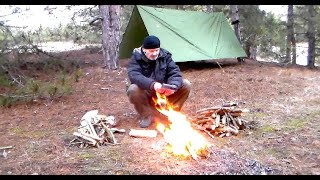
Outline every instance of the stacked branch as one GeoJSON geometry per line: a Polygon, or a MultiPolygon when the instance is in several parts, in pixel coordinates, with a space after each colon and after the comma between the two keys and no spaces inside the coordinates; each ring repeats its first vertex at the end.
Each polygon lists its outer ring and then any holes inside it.
{"type": "Polygon", "coordinates": [[[214,138],[214,136],[224,137],[226,136],[227,137],[233,135],[238,135],[240,130],[244,129],[246,121],[240,117],[244,115],[244,113],[249,112],[249,110],[245,109],[234,108],[236,107],[234,106],[222,106],[220,107],[211,107],[202,109],[197,111],[196,114],[196,118],[194,118],[191,122],[193,126],[197,129],[204,131],[211,137],[214,138]]]}
{"type": "Polygon", "coordinates": [[[73,133],[74,136],[77,136],[69,143],[72,145],[77,145],[81,148],[85,148],[89,146],[96,147],[98,147],[102,145],[106,145],[113,144],[111,145],[118,144],[118,143],[114,135],[115,132],[119,132],[123,133],[126,131],[123,129],[118,129],[113,127],[117,124],[116,123],[114,116],[111,116],[99,115],[96,109],[92,111],[90,111],[83,116],[80,123],[81,124],[78,128],[76,132],[73,133]]]}

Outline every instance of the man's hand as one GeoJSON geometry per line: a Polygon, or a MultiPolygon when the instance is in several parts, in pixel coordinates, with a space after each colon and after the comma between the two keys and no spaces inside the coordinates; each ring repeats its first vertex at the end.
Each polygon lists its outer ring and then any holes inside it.
{"type": "Polygon", "coordinates": [[[165,94],[166,96],[170,96],[170,95],[174,94],[177,89],[177,86],[175,85],[166,84],[162,84],[162,88],[166,89],[165,90],[165,94]]]}
{"type": "Polygon", "coordinates": [[[159,93],[161,94],[165,94],[165,96],[169,96],[175,93],[176,86],[174,85],[170,85],[166,84],[162,85],[161,83],[155,82],[154,85],[154,90],[159,93]],[[166,87],[167,86],[169,87],[166,87]]]}
{"type": "Polygon", "coordinates": [[[165,89],[165,96],[169,96],[173,94],[174,94],[175,91],[171,89],[165,89]]]}
{"type": "Polygon", "coordinates": [[[154,90],[157,92],[163,94],[161,93],[165,93],[165,89],[163,88],[161,83],[155,82],[154,85],[154,90]]]}

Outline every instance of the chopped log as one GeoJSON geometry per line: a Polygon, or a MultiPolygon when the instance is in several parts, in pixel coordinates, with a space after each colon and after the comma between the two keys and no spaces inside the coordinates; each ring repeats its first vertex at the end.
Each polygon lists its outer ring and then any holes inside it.
{"type": "Polygon", "coordinates": [[[232,134],[237,135],[239,133],[239,129],[238,131],[233,125],[229,125],[231,126],[227,127],[228,132],[231,132],[232,134]]]}
{"type": "Polygon", "coordinates": [[[207,108],[204,108],[197,111],[196,112],[196,113],[200,113],[206,111],[215,111],[221,108],[222,107],[211,107],[207,108]]]}
{"type": "Polygon", "coordinates": [[[231,112],[238,112],[247,113],[251,111],[248,109],[235,109],[231,112]]]}
{"type": "Polygon", "coordinates": [[[101,129],[99,133],[98,131],[98,136],[101,137],[102,137],[102,135],[106,132],[105,129],[101,129]]]}
{"type": "Polygon", "coordinates": [[[219,127],[220,121],[220,115],[218,113],[216,116],[215,122],[215,126],[218,127],[219,127]]]}
{"type": "Polygon", "coordinates": [[[230,112],[230,115],[234,117],[244,116],[243,115],[243,113],[241,112],[230,112]]]}
{"type": "Polygon", "coordinates": [[[157,136],[157,131],[153,130],[142,130],[130,129],[129,134],[130,136],[135,137],[142,137],[153,138],[157,136]]]}
{"type": "Polygon", "coordinates": [[[242,120],[240,118],[236,118],[238,122],[238,123],[241,127],[242,123],[242,120]]]}
{"type": "Polygon", "coordinates": [[[215,125],[211,124],[205,124],[201,126],[205,129],[214,130],[216,128],[215,125]]]}
{"type": "Polygon", "coordinates": [[[77,132],[75,132],[72,134],[78,137],[82,138],[88,141],[94,145],[94,147],[97,143],[98,142],[94,139],[90,137],[89,137],[77,132]]]}
{"type": "Polygon", "coordinates": [[[98,120],[99,121],[105,120],[107,117],[106,115],[101,115],[99,114],[95,116],[98,120]]]}
{"type": "Polygon", "coordinates": [[[215,119],[207,118],[205,119],[198,120],[194,123],[199,124],[200,124],[208,122],[211,122],[215,119]]]}
{"type": "Polygon", "coordinates": [[[87,121],[87,124],[89,128],[90,132],[92,135],[93,136],[99,138],[99,137],[96,132],[95,129],[91,123],[87,121]]]}
{"type": "Polygon", "coordinates": [[[111,132],[117,132],[124,133],[127,131],[125,129],[111,128],[110,129],[111,132]]]}
{"type": "Polygon", "coordinates": [[[106,131],[107,137],[109,141],[112,141],[110,142],[116,144],[117,142],[113,134],[109,128],[103,123],[100,123],[104,128],[106,131]]]}
{"type": "Polygon", "coordinates": [[[226,125],[226,120],[227,120],[225,115],[223,116],[221,121],[223,122],[220,122],[224,125],[226,125]]]}
{"type": "Polygon", "coordinates": [[[230,101],[232,102],[226,102],[221,106],[226,107],[238,106],[238,103],[234,102],[230,101]]]}
{"type": "Polygon", "coordinates": [[[94,136],[88,133],[79,133],[87,137],[94,139],[98,141],[103,141],[103,138],[97,137],[99,136],[94,136]]]}
{"type": "Polygon", "coordinates": [[[214,136],[209,132],[211,131],[204,130],[204,132],[206,132],[210,137],[214,139],[214,136]]]}
{"type": "Polygon", "coordinates": [[[236,121],[235,118],[230,115],[230,113],[227,113],[228,117],[229,116],[231,124],[237,129],[239,129],[239,126],[238,126],[236,121]]]}

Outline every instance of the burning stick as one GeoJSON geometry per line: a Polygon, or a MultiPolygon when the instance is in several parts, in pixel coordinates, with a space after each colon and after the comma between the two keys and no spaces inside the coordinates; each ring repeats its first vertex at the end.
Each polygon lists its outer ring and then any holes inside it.
{"type": "Polygon", "coordinates": [[[142,137],[153,138],[157,136],[157,131],[153,130],[142,130],[130,129],[129,134],[130,136],[137,137],[142,137]]]}

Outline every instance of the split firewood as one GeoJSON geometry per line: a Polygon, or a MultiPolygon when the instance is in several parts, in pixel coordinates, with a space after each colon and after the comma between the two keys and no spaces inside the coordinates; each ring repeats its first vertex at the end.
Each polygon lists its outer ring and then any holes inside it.
{"type": "Polygon", "coordinates": [[[111,131],[105,124],[101,123],[101,124],[104,128],[106,131],[108,140],[112,142],[113,143],[117,143],[117,142],[112,132],[111,131]]]}
{"type": "Polygon", "coordinates": [[[111,132],[116,132],[125,133],[126,132],[125,129],[111,128],[110,127],[111,132]]]}
{"type": "Polygon", "coordinates": [[[195,123],[198,124],[202,124],[207,122],[211,122],[215,119],[209,118],[204,118],[206,119],[201,119],[196,121],[195,123]]]}
{"type": "Polygon", "coordinates": [[[240,126],[242,125],[242,120],[239,118],[237,118],[237,121],[240,126]]]}
{"type": "Polygon", "coordinates": [[[226,126],[227,116],[223,115],[222,120],[221,118],[221,122],[224,126],[225,124],[226,126]]]}
{"type": "Polygon", "coordinates": [[[135,137],[140,137],[153,138],[157,136],[157,131],[153,130],[142,130],[130,129],[129,134],[130,136],[135,137]]]}
{"type": "Polygon", "coordinates": [[[89,137],[77,132],[74,132],[73,135],[77,136],[86,140],[92,143],[93,146],[94,144],[94,147],[97,143],[98,142],[94,139],[90,137],[89,137]]]}
{"type": "Polygon", "coordinates": [[[210,107],[208,108],[204,108],[197,111],[196,112],[198,115],[200,113],[214,111],[219,109],[222,107],[210,107]]]}
{"type": "Polygon", "coordinates": [[[245,129],[245,124],[244,126],[245,121],[241,118],[239,118],[249,111],[248,109],[243,109],[237,108],[238,103],[234,102],[226,102],[228,103],[224,103],[221,107],[214,106],[216,107],[210,107],[201,109],[197,111],[196,112],[196,118],[191,121],[191,123],[197,125],[196,128],[205,132],[209,135],[210,133],[210,136],[228,137],[232,135],[238,135],[240,130],[245,129]]]}
{"type": "Polygon", "coordinates": [[[238,129],[232,125],[230,125],[227,130],[233,134],[236,135],[239,133],[238,129]]]}
{"type": "Polygon", "coordinates": [[[220,116],[221,115],[217,114],[215,120],[215,126],[218,127],[219,127],[220,121],[220,116]]]}
{"type": "Polygon", "coordinates": [[[235,117],[234,119],[229,113],[229,117],[231,120],[231,124],[237,129],[239,129],[239,127],[236,120],[235,121],[235,117]]]}
{"type": "Polygon", "coordinates": [[[89,126],[90,134],[93,134],[91,135],[98,138],[98,136],[96,132],[96,131],[93,126],[90,122],[87,122],[88,128],[89,126]]]}
{"type": "Polygon", "coordinates": [[[226,102],[221,106],[226,107],[238,106],[238,103],[237,102],[229,101],[231,102],[226,102]]]}
{"type": "Polygon", "coordinates": [[[80,125],[77,130],[77,131],[72,134],[77,137],[70,142],[70,145],[79,145],[80,148],[84,148],[89,146],[93,146],[98,147],[102,145],[111,144],[118,144],[116,139],[115,138],[114,133],[117,132],[125,132],[125,130],[123,129],[111,128],[109,126],[113,127],[117,124],[116,123],[114,116],[107,116],[99,114],[97,110],[93,110],[88,112],[81,118],[80,125]]]}
{"type": "Polygon", "coordinates": [[[101,129],[98,133],[98,134],[99,137],[104,136],[102,135],[106,132],[105,129],[101,129]]]}

